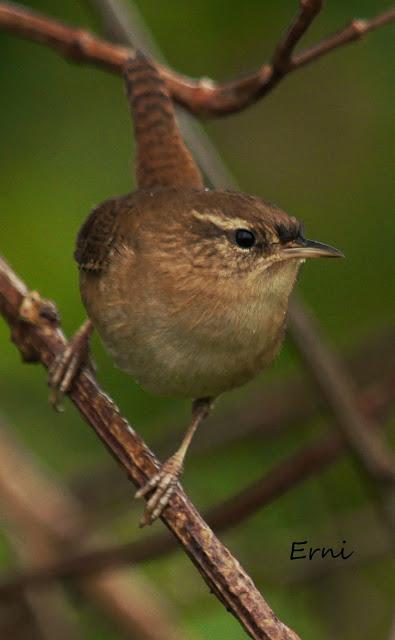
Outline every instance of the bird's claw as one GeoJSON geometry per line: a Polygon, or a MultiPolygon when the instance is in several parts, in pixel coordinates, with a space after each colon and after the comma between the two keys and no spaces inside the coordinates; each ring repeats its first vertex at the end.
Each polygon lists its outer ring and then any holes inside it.
{"type": "Polygon", "coordinates": [[[142,487],[135,493],[135,498],[141,498],[153,491],[152,495],[147,502],[144,514],[140,521],[140,527],[152,524],[162,513],[168,504],[171,497],[177,485],[182,469],[177,459],[173,457],[166,461],[155,475],[142,487]]]}
{"type": "Polygon", "coordinates": [[[94,367],[89,356],[89,338],[91,329],[83,325],[64,349],[54,360],[49,370],[48,384],[51,388],[50,401],[51,405],[58,411],[62,411],[61,399],[70,389],[76,376],[83,366],[88,366],[94,371],[94,367]]]}

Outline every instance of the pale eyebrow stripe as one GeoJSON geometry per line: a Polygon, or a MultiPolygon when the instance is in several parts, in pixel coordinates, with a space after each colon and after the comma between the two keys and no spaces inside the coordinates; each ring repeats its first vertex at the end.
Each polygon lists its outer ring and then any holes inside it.
{"type": "Polygon", "coordinates": [[[192,210],[191,213],[194,217],[204,222],[210,222],[219,228],[225,231],[234,230],[238,228],[242,228],[252,230],[250,223],[244,219],[236,217],[228,218],[212,212],[201,212],[196,210],[192,210]]]}
{"type": "MultiPolygon", "coordinates": [[[[213,212],[203,212],[192,209],[191,213],[195,218],[205,222],[210,222],[223,231],[234,231],[238,229],[246,229],[256,233],[256,227],[254,226],[248,221],[242,218],[236,217],[229,218],[213,212]]],[[[263,232],[270,242],[278,241],[278,238],[274,230],[267,224],[261,223],[260,232],[263,232]]]]}

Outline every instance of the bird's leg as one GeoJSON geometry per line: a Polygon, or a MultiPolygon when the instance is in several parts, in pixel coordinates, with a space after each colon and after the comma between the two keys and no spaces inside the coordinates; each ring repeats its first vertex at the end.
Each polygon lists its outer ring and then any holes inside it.
{"type": "Polygon", "coordinates": [[[89,353],[89,340],[94,327],[91,321],[87,319],[76,332],[62,353],[56,357],[49,371],[48,383],[52,390],[50,397],[50,402],[56,410],[61,410],[60,400],[69,390],[79,370],[84,366],[88,366],[94,368],[90,360],[89,353]]]}
{"type": "Polygon", "coordinates": [[[200,423],[209,415],[213,402],[213,398],[208,397],[193,401],[192,408],[192,419],[190,423],[180,446],[174,454],[163,464],[158,472],[141,488],[136,492],[135,497],[138,498],[142,497],[153,491],[152,495],[148,500],[144,514],[140,522],[141,527],[151,523],[161,515],[168,503],[176,487],[179,478],[182,472],[184,459],[195,432],[200,423]]]}

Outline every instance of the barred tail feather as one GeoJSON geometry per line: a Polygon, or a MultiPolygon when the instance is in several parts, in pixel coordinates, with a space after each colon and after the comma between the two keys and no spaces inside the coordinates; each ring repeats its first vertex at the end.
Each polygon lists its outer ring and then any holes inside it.
{"type": "Polygon", "coordinates": [[[136,180],[139,188],[150,188],[158,186],[188,186],[194,188],[203,188],[203,182],[200,172],[191,154],[182,140],[175,117],[173,104],[165,84],[154,64],[145,57],[141,52],[137,52],[135,57],[128,59],[125,65],[124,74],[128,99],[132,115],[137,149],[136,160],[136,180]]]}

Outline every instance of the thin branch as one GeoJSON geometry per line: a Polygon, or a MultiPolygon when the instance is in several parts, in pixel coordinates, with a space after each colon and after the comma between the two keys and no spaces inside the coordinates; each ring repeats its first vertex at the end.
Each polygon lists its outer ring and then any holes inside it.
{"type": "MultiPolygon", "coordinates": [[[[346,27],[331,35],[311,48],[289,57],[295,45],[305,32],[320,8],[320,1],[302,0],[300,10],[283,40],[278,46],[273,60],[276,66],[265,64],[255,72],[243,78],[220,84],[206,78],[195,80],[180,74],[162,65],[158,66],[175,101],[193,113],[208,116],[221,116],[240,111],[259,100],[275,87],[285,75],[312,62],[335,49],[355,41],[370,32],[395,20],[395,7],[368,20],[354,20],[346,27]]],[[[112,44],[93,35],[88,31],[71,27],[46,16],[7,2],[0,2],[0,29],[50,47],[71,61],[96,65],[114,73],[120,74],[125,61],[130,54],[132,48],[112,44]]]]}
{"type": "Polygon", "coordinates": [[[286,74],[291,64],[292,54],[296,46],[321,10],[323,5],[323,0],[300,0],[299,10],[285,34],[276,47],[272,60],[272,66],[274,75],[279,74],[282,76],[286,74]]]}
{"type": "MultiPolygon", "coordinates": [[[[345,442],[339,433],[331,433],[317,439],[277,464],[266,474],[227,500],[209,509],[205,516],[211,527],[218,531],[225,531],[242,522],[283,494],[309,478],[322,472],[345,451],[345,442]]],[[[55,579],[78,578],[120,566],[154,560],[177,549],[177,544],[174,538],[166,533],[162,533],[134,542],[95,550],[69,558],[37,571],[31,570],[4,580],[0,583],[0,596],[7,595],[18,589],[28,586],[37,586],[55,579]]],[[[395,403],[395,378],[393,374],[384,386],[382,403],[374,411],[374,417],[383,419],[395,403]]],[[[363,404],[363,394],[360,398],[363,404]]]]}
{"type": "MultiPolygon", "coordinates": [[[[319,410],[326,410],[320,404],[320,394],[312,394],[306,383],[296,379],[285,381],[278,381],[267,384],[260,394],[248,394],[231,413],[227,411],[220,417],[212,421],[212,427],[203,431],[191,452],[192,457],[214,453],[232,443],[250,438],[274,438],[290,427],[299,425],[309,420],[319,410]],[[294,398],[298,398],[296,408],[294,398]]],[[[360,380],[362,375],[365,386],[356,399],[359,408],[369,419],[380,420],[390,405],[395,395],[395,344],[394,335],[391,330],[362,348],[353,356],[349,363],[360,380]],[[378,350],[374,354],[374,345],[378,350]],[[370,384],[366,384],[366,379],[370,380],[370,384]]],[[[78,474],[71,479],[70,488],[86,506],[90,513],[90,522],[95,525],[113,511],[114,502],[117,506],[117,514],[124,509],[130,514],[130,491],[129,484],[116,466],[107,461],[90,470],[89,474],[78,474]]],[[[156,441],[153,447],[165,459],[168,452],[173,450],[179,439],[178,433],[173,432],[166,437],[156,441]]]]}
{"type": "MultiPolygon", "coordinates": [[[[218,540],[179,486],[162,516],[162,520],[175,536],[199,571],[210,588],[224,605],[239,621],[252,638],[263,640],[296,640],[298,636],[277,618],[244,570],[226,547],[218,540]]],[[[26,286],[16,275],[4,260],[0,258],[0,311],[10,326],[12,338],[26,360],[40,362],[48,367],[58,353],[63,351],[66,341],[58,326],[58,319],[53,305],[40,299],[37,293],[28,293],[26,286]]],[[[85,419],[137,486],[142,486],[159,468],[159,462],[144,442],[121,415],[112,401],[106,396],[88,371],[82,371],[70,392],[70,398],[85,419]]]]}
{"type": "Polygon", "coordinates": [[[354,19],[345,27],[325,38],[315,45],[308,49],[299,53],[291,61],[291,70],[305,66],[338,48],[362,39],[365,35],[395,20],[395,8],[391,8],[386,11],[376,16],[369,20],[359,19],[354,19]]]}

